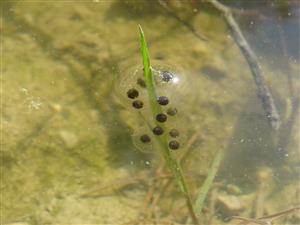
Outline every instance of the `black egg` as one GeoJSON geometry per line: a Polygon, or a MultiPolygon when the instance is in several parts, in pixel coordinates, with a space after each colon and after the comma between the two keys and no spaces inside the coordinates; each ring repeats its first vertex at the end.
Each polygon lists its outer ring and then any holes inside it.
{"type": "Polygon", "coordinates": [[[171,72],[167,71],[162,71],[162,79],[163,81],[168,82],[173,79],[174,76],[171,72]]]}
{"type": "Polygon", "coordinates": [[[157,126],[153,128],[153,132],[155,135],[159,135],[163,134],[163,129],[159,126],[157,126]]]}
{"type": "Polygon", "coordinates": [[[143,102],[139,100],[136,100],[132,102],[132,106],[137,109],[141,109],[143,106],[143,102]]]}
{"type": "Polygon", "coordinates": [[[148,143],[152,140],[151,139],[147,134],[143,134],[142,136],[141,134],[140,141],[144,143],[148,143]]]}
{"type": "Polygon", "coordinates": [[[172,129],[169,131],[169,135],[174,138],[178,137],[179,135],[179,131],[176,129],[172,129]]]}
{"type": "Polygon", "coordinates": [[[162,113],[158,114],[157,113],[156,120],[159,122],[165,122],[167,119],[167,115],[166,115],[162,113]]]}
{"type": "Polygon", "coordinates": [[[160,105],[166,105],[170,102],[169,101],[168,97],[165,96],[161,96],[157,99],[159,100],[157,100],[160,105]]]}
{"type": "Polygon", "coordinates": [[[139,93],[136,89],[132,88],[128,90],[127,93],[128,98],[129,98],[133,99],[138,97],[139,95],[139,93]]]}
{"type": "Polygon", "coordinates": [[[167,114],[171,116],[175,116],[177,113],[177,109],[175,108],[170,108],[167,110],[167,114]]]}
{"type": "Polygon", "coordinates": [[[137,84],[142,87],[145,88],[146,86],[145,80],[141,78],[138,78],[137,80],[137,84]]]}
{"type": "Polygon", "coordinates": [[[169,148],[173,150],[177,150],[180,146],[180,143],[178,141],[172,140],[174,141],[170,141],[169,144],[169,148]]]}

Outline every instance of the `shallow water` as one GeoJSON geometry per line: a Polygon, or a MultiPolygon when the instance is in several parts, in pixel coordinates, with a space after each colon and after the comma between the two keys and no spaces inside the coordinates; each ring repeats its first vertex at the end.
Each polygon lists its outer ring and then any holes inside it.
{"type": "MultiPolygon", "coordinates": [[[[179,85],[167,89],[161,84],[161,93],[168,96],[178,111],[178,116],[168,118],[168,127],[180,129],[181,145],[179,150],[170,153],[180,160],[194,201],[210,169],[211,164],[220,150],[225,154],[214,182],[207,197],[203,213],[199,218],[201,224],[233,224],[232,216],[255,218],[271,214],[300,205],[299,170],[300,163],[299,146],[299,29],[299,1],[258,1],[254,3],[242,1],[230,1],[235,17],[258,60],[280,116],[281,126],[276,132],[269,125],[248,64],[236,44],[221,14],[208,4],[197,1],[168,1],[165,7],[161,1],[52,1],[47,2],[35,1],[1,1],[2,68],[1,145],[1,224],[184,224],[191,223],[184,198],[166,165],[158,147],[154,144],[146,148],[139,141],[140,135],[149,132],[149,127],[132,106],[125,92],[136,85],[133,75],[135,69],[142,65],[139,43],[138,24],[142,26],[148,42],[151,59],[157,69],[175,71],[179,76],[179,85]]],[[[274,224],[300,224],[299,213],[291,213],[278,220],[274,220],[274,224]]],[[[151,124],[151,114],[147,105],[147,91],[140,96],[144,103],[146,121],[151,124]]]]}

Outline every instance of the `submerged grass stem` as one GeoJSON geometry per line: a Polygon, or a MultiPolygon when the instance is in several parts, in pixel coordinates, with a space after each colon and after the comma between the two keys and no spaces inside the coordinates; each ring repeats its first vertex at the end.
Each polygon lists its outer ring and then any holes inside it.
{"type": "Polygon", "coordinates": [[[205,180],[198,193],[197,196],[195,204],[195,212],[197,215],[201,214],[204,204],[206,197],[213,183],[215,177],[219,169],[220,164],[224,156],[224,152],[223,149],[220,149],[214,159],[212,163],[212,165],[205,180]]]}
{"type": "MultiPolygon", "coordinates": [[[[171,153],[168,146],[167,135],[168,134],[164,134],[159,136],[155,136],[161,148],[163,156],[166,161],[168,168],[174,173],[176,181],[178,182],[181,192],[183,193],[187,203],[188,209],[194,223],[195,224],[199,224],[193,208],[193,205],[191,200],[189,191],[188,186],[186,182],[180,165],[176,159],[171,153]]],[[[161,106],[157,102],[157,96],[154,79],[150,62],[150,58],[148,49],[143,30],[139,25],[140,37],[140,43],[143,61],[144,71],[144,77],[148,94],[151,109],[155,125],[160,126],[164,129],[164,125],[159,124],[155,119],[156,115],[163,113],[161,106]]]]}

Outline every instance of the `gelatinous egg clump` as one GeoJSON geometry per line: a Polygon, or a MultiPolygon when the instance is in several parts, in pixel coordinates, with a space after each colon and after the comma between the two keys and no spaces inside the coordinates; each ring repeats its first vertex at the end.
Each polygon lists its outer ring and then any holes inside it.
{"type": "Polygon", "coordinates": [[[134,132],[132,136],[134,145],[141,151],[147,153],[153,153],[157,143],[156,136],[166,135],[168,142],[168,146],[170,150],[179,150],[184,144],[185,136],[185,132],[183,131],[184,123],[181,119],[182,112],[180,111],[180,107],[185,98],[179,95],[185,88],[185,82],[181,73],[165,67],[156,67],[152,68],[152,70],[157,96],[157,103],[162,108],[162,112],[154,116],[151,109],[142,67],[135,68],[132,73],[121,77],[118,87],[118,91],[121,95],[126,108],[133,111],[132,113],[136,118],[137,122],[134,126],[134,132]]]}

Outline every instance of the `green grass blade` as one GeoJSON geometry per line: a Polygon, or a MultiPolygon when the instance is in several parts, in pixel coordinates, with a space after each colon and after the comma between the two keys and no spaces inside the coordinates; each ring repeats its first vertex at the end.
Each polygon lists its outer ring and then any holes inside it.
{"type": "MultiPolygon", "coordinates": [[[[162,124],[158,124],[158,123],[155,118],[157,114],[162,113],[163,111],[159,104],[157,104],[157,96],[154,79],[151,68],[150,61],[149,53],[148,49],[143,30],[142,30],[141,26],[139,26],[140,34],[140,38],[141,50],[143,58],[144,72],[144,77],[148,94],[149,99],[152,113],[155,124],[161,126],[164,130],[164,125],[162,124]]],[[[181,180],[182,174],[177,173],[181,173],[181,169],[175,158],[171,155],[169,150],[168,148],[168,144],[166,135],[162,135],[156,137],[163,150],[164,156],[168,166],[171,170],[175,172],[176,177],[178,177],[180,181],[181,180]]],[[[181,188],[183,192],[187,193],[187,189],[185,183],[179,182],[181,188]]]]}
{"type": "Polygon", "coordinates": [[[194,208],[197,215],[201,214],[204,204],[207,194],[213,183],[215,177],[217,173],[221,162],[224,156],[224,150],[222,149],[220,149],[214,159],[212,163],[211,167],[207,176],[197,195],[197,196],[194,208]]]}
{"type": "MultiPolygon", "coordinates": [[[[143,60],[144,72],[144,77],[148,94],[150,104],[153,117],[155,124],[160,126],[164,129],[165,128],[163,124],[158,124],[155,118],[157,114],[164,112],[161,107],[157,102],[157,96],[154,79],[150,62],[150,58],[148,48],[143,30],[139,25],[140,37],[140,43],[143,60]]],[[[181,167],[174,156],[170,152],[168,145],[168,139],[165,133],[160,136],[156,136],[156,138],[161,147],[163,155],[168,167],[173,173],[177,182],[178,182],[180,189],[183,193],[186,199],[188,208],[194,222],[194,224],[198,224],[198,222],[194,212],[187,184],[183,175],[181,167]]]]}
{"type": "Polygon", "coordinates": [[[144,73],[144,77],[146,85],[150,103],[153,115],[154,117],[157,113],[161,113],[162,111],[160,107],[156,104],[157,96],[155,88],[154,80],[151,67],[149,53],[147,44],[145,38],[144,33],[141,27],[142,26],[139,26],[140,34],[140,42],[141,50],[143,58],[144,73]]]}
{"type": "MultiPolygon", "coordinates": [[[[207,194],[212,185],[214,179],[218,171],[219,166],[223,158],[224,154],[222,150],[218,152],[213,162],[208,175],[204,183],[201,187],[197,196],[194,208],[192,206],[189,192],[187,184],[183,175],[181,167],[177,161],[170,152],[168,146],[168,141],[166,135],[156,137],[163,151],[163,154],[169,168],[173,172],[182,192],[183,192],[186,199],[188,207],[194,222],[196,224],[198,223],[196,218],[195,213],[199,215],[202,211],[207,194]]],[[[140,35],[140,42],[143,59],[144,73],[144,77],[147,89],[149,99],[154,121],[157,125],[162,126],[164,129],[163,125],[157,123],[155,119],[155,115],[164,112],[158,103],[157,105],[157,96],[154,79],[151,67],[149,53],[144,33],[140,25],[139,27],[140,35]]]]}

